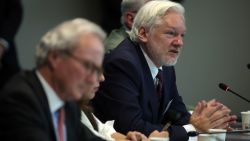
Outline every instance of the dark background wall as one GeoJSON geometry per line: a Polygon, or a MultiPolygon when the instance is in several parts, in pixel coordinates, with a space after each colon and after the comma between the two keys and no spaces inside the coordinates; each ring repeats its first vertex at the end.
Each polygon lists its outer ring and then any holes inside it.
{"type": "MultiPolygon", "coordinates": [[[[179,91],[187,105],[195,105],[199,100],[203,99],[207,100],[215,98],[229,106],[236,115],[241,111],[246,110],[250,110],[250,105],[236,97],[232,95],[227,95],[218,88],[217,83],[224,82],[230,85],[232,89],[240,93],[244,96],[250,98],[250,70],[247,71],[246,64],[250,62],[250,46],[249,42],[250,24],[250,0],[231,1],[225,0],[186,0],[184,4],[186,12],[187,33],[185,39],[185,45],[181,56],[176,66],[177,80],[179,91]]],[[[77,17],[83,17],[91,20],[103,25],[103,15],[105,15],[108,22],[111,16],[117,16],[116,12],[108,16],[102,7],[104,0],[28,0],[23,0],[24,12],[24,17],[23,22],[17,37],[17,42],[20,62],[23,68],[27,69],[34,68],[34,59],[35,45],[46,31],[63,21],[77,17]]],[[[110,19],[111,26],[114,22],[110,19]]],[[[106,0],[107,3],[112,0],[106,0]]]]}

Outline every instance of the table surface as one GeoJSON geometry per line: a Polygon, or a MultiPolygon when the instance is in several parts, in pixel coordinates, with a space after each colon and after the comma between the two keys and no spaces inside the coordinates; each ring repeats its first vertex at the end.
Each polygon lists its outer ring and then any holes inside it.
{"type": "Polygon", "coordinates": [[[236,133],[234,134],[227,134],[226,137],[226,141],[250,141],[250,134],[248,133],[236,133]]]}
{"type": "MultiPolygon", "coordinates": [[[[232,134],[227,134],[226,137],[226,141],[250,141],[250,133],[236,133],[232,134]]],[[[238,130],[236,129],[241,130],[242,128],[241,123],[239,122],[236,123],[236,124],[232,126],[234,128],[232,129],[238,130]]]]}

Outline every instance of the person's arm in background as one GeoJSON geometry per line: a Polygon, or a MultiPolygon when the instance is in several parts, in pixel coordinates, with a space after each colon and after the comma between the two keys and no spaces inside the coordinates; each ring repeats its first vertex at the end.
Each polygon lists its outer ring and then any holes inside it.
{"type": "Polygon", "coordinates": [[[9,43],[14,41],[14,39],[19,27],[21,24],[23,12],[21,1],[22,0],[1,0],[0,5],[0,45],[0,61],[5,51],[7,51],[10,46],[9,47],[9,43]]]}

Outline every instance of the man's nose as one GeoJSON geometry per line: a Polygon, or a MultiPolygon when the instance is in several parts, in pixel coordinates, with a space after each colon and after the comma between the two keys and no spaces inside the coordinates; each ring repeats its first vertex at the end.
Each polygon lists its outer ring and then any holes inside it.
{"type": "Polygon", "coordinates": [[[174,45],[181,46],[183,46],[184,42],[183,44],[183,37],[179,35],[179,36],[176,37],[174,41],[174,45]]]}

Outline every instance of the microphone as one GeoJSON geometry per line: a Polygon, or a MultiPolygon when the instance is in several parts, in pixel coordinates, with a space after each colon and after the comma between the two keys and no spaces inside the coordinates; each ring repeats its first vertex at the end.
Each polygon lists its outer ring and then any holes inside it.
{"type": "Polygon", "coordinates": [[[234,94],[240,98],[248,102],[249,104],[250,102],[250,100],[249,100],[246,98],[231,90],[230,87],[223,83],[219,83],[219,88],[220,88],[225,91],[227,92],[228,91],[234,94]]]}
{"type": "Polygon", "coordinates": [[[250,62],[248,65],[247,63],[247,67],[250,71],[250,62]]]}
{"type": "Polygon", "coordinates": [[[194,137],[197,136],[201,134],[219,134],[224,133],[228,134],[241,133],[250,133],[250,132],[249,128],[248,130],[241,130],[227,131],[223,131],[209,132],[203,132],[191,131],[186,134],[190,137],[194,137]]]}
{"type": "Polygon", "coordinates": [[[167,130],[171,125],[174,121],[175,122],[180,119],[181,115],[180,113],[173,110],[169,110],[166,115],[166,116],[169,120],[169,123],[168,121],[162,129],[162,131],[167,131],[167,130]]]}

